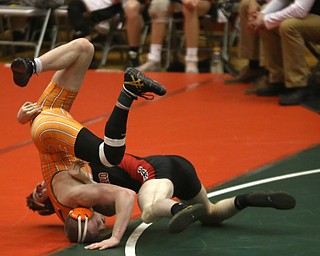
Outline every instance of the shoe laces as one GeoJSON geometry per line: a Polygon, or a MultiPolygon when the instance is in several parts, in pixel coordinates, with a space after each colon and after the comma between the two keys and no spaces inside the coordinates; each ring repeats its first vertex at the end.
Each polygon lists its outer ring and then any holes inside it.
{"type": "Polygon", "coordinates": [[[124,81],[124,84],[132,85],[133,86],[139,90],[141,90],[141,89],[144,85],[145,84],[141,82],[141,79],[137,78],[139,79],[134,79],[136,78],[132,75],[130,75],[131,79],[131,81],[124,81]]]}
{"type": "MultiPolygon", "coordinates": [[[[124,84],[130,85],[135,87],[138,91],[141,90],[141,89],[144,85],[145,84],[141,82],[141,79],[134,79],[136,78],[132,75],[130,75],[131,79],[131,81],[124,81],[124,84]]],[[[146,93],[141,92],[140,91],[138,96],[139,96],[147,100],[152,100],[154,99],[154,95],[146,93]]]]}

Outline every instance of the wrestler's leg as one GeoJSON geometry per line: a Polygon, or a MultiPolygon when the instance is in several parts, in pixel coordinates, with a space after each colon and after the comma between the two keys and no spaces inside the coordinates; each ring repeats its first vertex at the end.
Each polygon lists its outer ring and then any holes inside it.
{"type": "Polygon", "coordinates": [[[108,167],[119,164],[123,158],[126,146],[125,145],[127,121],[132,102],[140,97],[152,99],[153,95],[145,93],[150,92],[161,96],[166,93],[166,88],[157,82],[147,77],[137,70],[133,68],[128,68],[124,74],[124,81],[123,86],[114,108],[105,126],[104,139],[98,146],[91,150],[89,148],[88,142],[92,136],[86,129],[82,130],[77,137],[75,148],[75,152],[77,157],[92,163],[101,164],[108,167]]]}
{"type": "Polygon", "coordinates": [[[39,74],[40,72],[52,70],[57,70],[52,80],[61,86],[74,91],[79,91],[80,88],[87,70],[91,62],[94,52],[94,47],[89,41],[83,38],[79,38],[70,42],[53,49],[37,58],[31,59],[18,58],[13,61],[11,65],[11,70],[12,68],[15,83],[20,86],[23,87],[27,85],[31,76],[34,74],[39,74]]]}
{"type": "Polygon", "coordinates": [[[235,197],[230,198],[220,201],[216,204],[210,202],[207,196],[207,191],[202,185],[201,190],[197,196],[190,200],[182,201],[185,204],[192,205],[196,204],[200,204],[204,205],[206,212],[199,220],[203,223],[206,224],[217,224],[231,217],[240,211],[238,210],[235,206],[234,200],[235,202],[235,197]]]}
{"type": "Polygon", "coordinates": [[[138,200],[139,206],[142,212],[141,219],[146,223],[150,223],[160,217],[171,217],[172,215],[171,210],[172,206],[176,204],[177,202],[171,199],[173,195],[173,185],[171,181],[167,179],[152,179],[144,183],[139,191],[138,196],[138,200]]]}
{"type": "Polygon", "coordinates": [[[273,208],[281,210],[287,210],[295,208],[295,199],[290,195],[281,191],[256,191],[240,195],[222,200],[214,204],[209,201],[207,197],[207,193],[204,187],[202,186],[201,190],[197,196],[190,200],[183,201],[183,203],[192,205],[192,207],[185,209],[174,217],[169,223],[169,231],[173,233],[177,233],[182,231],[192,223],[198,220],[204,224],[209,225],[214,225],[219,224],[247,207],[264,207],[273,208]],[[202,211],[201,206],[205,206],[204,207],[202,211]]]}
{"type": "Polygon", "coordinates": [[[237,195],[237,196],[221,200],[216,203],[212,203],[208,200],[206,191],[203,186],[201,190],[197,196],[192,199],[185,202],[187,204],[195,204],[197,203],[204,204],[207,210],[207,214],[200,218],[200,221],[204,224],[218,224],[229,218],[233,216],[240,211],[248,207],[255,207],[274,208],[280,210],[287,210],[295,208],[295,199],[291,195],[281,191],[255,191],[245,194],[237,195]]]}

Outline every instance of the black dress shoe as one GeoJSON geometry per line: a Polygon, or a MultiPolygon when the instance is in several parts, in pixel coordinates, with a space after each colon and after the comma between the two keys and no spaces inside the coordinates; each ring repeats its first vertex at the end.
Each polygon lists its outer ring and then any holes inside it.
{"type": "Polygon", "coordinates": [[[262,76],[266,74],[266,70],[263,68],[250,68],[248,65],[247,67],[243,68],[238,75],[230,79],[227,79],[223,82],[226,84],[231,84],[248,83],[252,82],[256,80],[262,76]]]}
{"type": "Polygon", "coordinates": [[[304,101],[309,95],[309,88],[304,87],[300,87],[300,88],[287,89],[287,90],[286,94],[280,96],[279,104],[284,106],[297,105],[304,101]]]}
{"type": "Polygon", "coordinates": [[[266,83],[265,86],[256,90],[256,95],[261,96],[277,96],[283,93],[285,93],[286,89],[284,85],[284,83],[266,83]]]}

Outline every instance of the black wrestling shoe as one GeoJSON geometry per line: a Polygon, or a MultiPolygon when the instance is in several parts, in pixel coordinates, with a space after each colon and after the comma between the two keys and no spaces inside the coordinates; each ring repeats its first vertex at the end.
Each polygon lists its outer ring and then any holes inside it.
{"type": "Polygon", "coordinates": [[[11,64],[11,69],[13,73],[13,79],[16,85],[20,86],[21,87],[25,87],[28,83],[30,78],[35,72],[35,64],[34,59],[20,58],[16,58],[11,64]]]}
{"type": "Polygon", "coordinates": [[[197,204],[193,205],[190,205],[174,215],[170,221],[168,226],[170,234],[171,233],[179,233],[186,229],[188,226],[198,220],[202,216],[204,216],[206,212],[205,207],[201,204],[197,204]]]}
{"type": "Polygon", "coordinates": [[[136,99],[138,95],[139,96],[149,100],[153,99],[153,95],[149,95],[145,93],[150,92],[151,92],[161,96],[165,95],[167,91],[166,88],[157,82],[147,77],[137,70],[138,69],[132,68],[127,68],[125,72],[124,79],[124,90],[136,99]]]}
{"type": "Polygon", "coordinates": [[[246,197],[247,202],[249,206],[258,207],[268,207],[277,209],[282,210],[287,210],[295,208],[296,202],[295,198],[288,194],[284,192],[266,191],[255,191],[257,192],[252,192],[247,194],[246,197]]]}

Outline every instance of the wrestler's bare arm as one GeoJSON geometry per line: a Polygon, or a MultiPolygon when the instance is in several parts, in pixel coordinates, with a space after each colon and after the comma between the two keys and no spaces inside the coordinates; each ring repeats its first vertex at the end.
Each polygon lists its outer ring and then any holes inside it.
{"type": "Polygon", "coordinates": [[[135,192],[131,190],[113,185],[109,184],[96,183],[94,184],[83,184],[75,187],[69,194],[69,200],[73,200],[72,205],[81,205],[85,207],[92,207],[96,205],[115,205],[116,215],[116,219],[115,223],[113,227],[112,236],[108,239],[104,240],[101,242],[92,244],[86,247],[86,249],[99,249],[101,250],[117,246],[119,244],[122,237],[129,223],[136,196],[135,192]]]}

